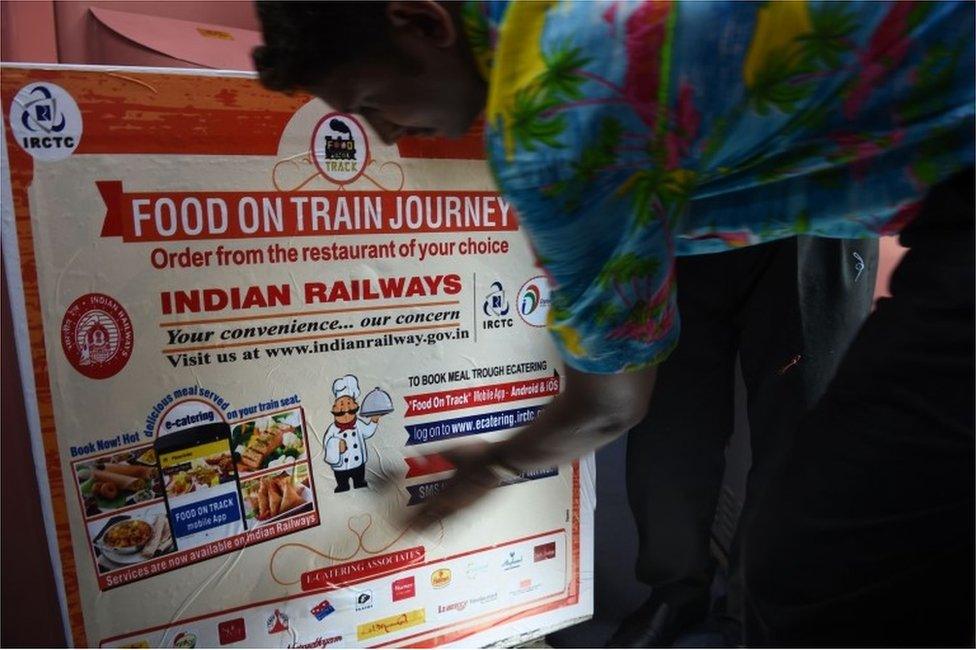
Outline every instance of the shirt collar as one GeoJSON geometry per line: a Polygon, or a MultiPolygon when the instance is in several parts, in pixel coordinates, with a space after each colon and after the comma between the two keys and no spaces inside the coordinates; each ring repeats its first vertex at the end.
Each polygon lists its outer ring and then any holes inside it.
{"type": "Polygon", "coordinates": [[[508,0],[466,0],[462,8],[462,24],[473,52],[476,63],[483,78],[488,82],[494,57],[494,53],[497,43],[498,29],[508,5],[508,0]]]}

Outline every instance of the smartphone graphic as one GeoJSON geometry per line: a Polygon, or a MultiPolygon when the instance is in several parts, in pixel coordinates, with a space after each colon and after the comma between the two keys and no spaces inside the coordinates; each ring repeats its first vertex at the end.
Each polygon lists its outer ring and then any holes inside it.
{"type": "Polygon", "coordinates": [[[174,539],[178,550],[184,550],[220,540],[242,532],[246,529],[237,468],[231,446],[231,429],[227,423],[209,423],[162,436],[154,442],[158,464],[164,484],[166,506],[174,539]]]}

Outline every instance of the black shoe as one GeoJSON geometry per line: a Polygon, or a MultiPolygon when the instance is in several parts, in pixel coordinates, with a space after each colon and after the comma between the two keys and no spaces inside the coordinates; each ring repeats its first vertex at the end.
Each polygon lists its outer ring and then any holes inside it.
{"type": "Polygon", "coordinates": [[[337,486],[334,490],[335,493],[339,493],[349,491],[350,489],[349,485],[348,484],[341,486],[337,486]]]}
{"type": "Polygon", "coordinates": [[[709,602],[707,594],[703,596],[682,602],[666,601],[661,597],[652,596],[640,607],[624,619],[616,631],[607,642],[606,647],[617,648],[654,648],[671,647],[677,637],[686,630],[702,621],[707,614],[709,602]]]}
{"type": "Polygon", "coordinates": [[[355,489],[364,488],[368,487],[368,483],[365,481],[361,482],[354,483],[354,487],[355,489]]]}

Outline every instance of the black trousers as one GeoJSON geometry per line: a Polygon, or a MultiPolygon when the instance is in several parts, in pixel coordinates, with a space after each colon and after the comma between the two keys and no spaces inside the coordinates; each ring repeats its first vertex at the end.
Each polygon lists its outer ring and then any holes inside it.
{"type": "Polygon", "coordinates": [[[931,190],[916,221],[901,234],[901,243],[910,249],[892,277],[892,298],[881,301],[852,344],[826,394],[803,419],[789,453],[768,484],[745,536],[746,636],[749,645],[802,646],[972,646],[974,629],[974,446],[974,226],[973,171],[969,171],[931,190]]]}
{"type": "MultiPolygon", "coordinates": [[[[771,464],[804,413],[823,393],[845,350],[871,308],[877,260],[876,240],[838,240],[800,237],[726,253],[678,258],[678,297],[682,330],[678,348],[660,368],[647,418],[628,435],[626,489],[639,534],[638,579],[654,588],[654,593],[694,617],[704,617],[715,565],[708,547],[725,465],[726,444],[734,428],[735,362],[739,358],[748,395],[748,413],[753,459],[747,494],[757,494],[771,464]]],[[[752,516],[752,498],[746,499],[742,519],[752,516]]],[[[741,611],[740,598],[729,608],[741,611]]],[[[738,551],[732,548],[733,572],[738,551]]]]}
{"type": "Polygon", "coordinates": [[[349,490],[349,482],[352,478],[354,488],[368,487],[365,477],[365,472],[366,468],[365,463],[351,470],[333,470],[337,483],[336,491],[344,491],[349,490]]]}

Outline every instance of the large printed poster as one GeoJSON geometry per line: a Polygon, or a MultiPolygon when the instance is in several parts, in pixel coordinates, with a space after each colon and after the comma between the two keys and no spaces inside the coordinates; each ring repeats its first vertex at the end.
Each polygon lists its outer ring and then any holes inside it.
{"type": "Polygon", "coordinates": [[[454,468],[437,451],[466,441],[501,439],[533,420],[561,387],[560,364],[545,331],[550,292],[512,208],[493,188],[477,132],[457,141],[413,139],[387,146],[363,122],[304,95],[285,96],[266,91],[247,75],[109,68],[5,66],[1,72],[4,119],[4,241],[38,471],[73,644],[114,647],[350,647],[508,644],[591,615],[592,477],[588,461],[517,475],[469,510],[419,533],[406,526],[410,514],[442,488],[454,468]]]}

